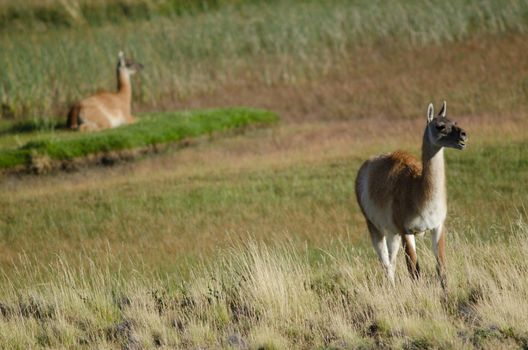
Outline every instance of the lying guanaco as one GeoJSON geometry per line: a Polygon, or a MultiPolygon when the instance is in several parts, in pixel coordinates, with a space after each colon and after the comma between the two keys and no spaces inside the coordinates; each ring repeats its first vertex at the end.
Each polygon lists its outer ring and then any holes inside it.
{"type": "Polygon", "coordinates": [[[129,59],[125,59],[123,52],[119,52],[117,68],[117,92],[101,92],[86,98],[73,105],[69,112],[67,122],[68,128],[83,131],[92,131],[109,128],[113,128],[125,124],[133,123],[136,119],[131,113],[131,107],[132,89],[130,79],[131,75],[142,69],[143,65],[135,62],[129,59]]]}
{"type": "Polygon", "coordinates": [[[444,223],[447,212],[446,190],[444,160],[444,148],[464,149],[468,138],[467,133],[454,122],[446,117],[446,101],[435,118],[433,105],[429,104],[427,114],[427,123],[423,137],[421,163],[414,157],[408,153],[400,151],[375,157],[364,162],[358,172],[355,184],[357,201],[366,220],[372,243],[387,273],[389,280],[394,284],[397,254],[402,240],[408,269],[413,278],[419,278],[420,270],[416,253],[415,234],[421,235],[427,231],[432,231],[432,244],[437,262],[437,271],[443,288],[447,288],[445,261],[445,240],[444,223]]]}

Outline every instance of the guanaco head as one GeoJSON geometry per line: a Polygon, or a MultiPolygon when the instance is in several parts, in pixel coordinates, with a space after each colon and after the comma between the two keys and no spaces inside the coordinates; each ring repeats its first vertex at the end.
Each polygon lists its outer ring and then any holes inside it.
{"type": "Polygon", "coordinates": [[[118,63],[117,68],[119,72],[125,71],[128,75],[132,75],[144,68],[143,67],[143,65],[134,61],[131,59],[126,59],[123,52],[121,51],[120,50],[118,57],[118,63]]]}
{"type": "Polygon", "coordinates": [[[446,117],[446,101],[444,101],[440,111],[436,117],[434,115],[434,110],[432,102],[428,105],[427,118],[428,122],[427,126],[429,141],[436,146],[453,148],[461,150],[465,148],[468,137],[466,131],[459,127],[456,122],[451,120],[446,117]]]}

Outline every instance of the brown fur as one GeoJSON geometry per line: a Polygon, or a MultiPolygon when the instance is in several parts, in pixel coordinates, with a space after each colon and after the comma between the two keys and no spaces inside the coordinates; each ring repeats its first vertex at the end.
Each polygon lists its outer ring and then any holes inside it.
{"type": "MultiPolygon", "coordinates": [[[[412,244],[408,240],[404,223],[408,215],[420,210],[431,196],[432,188],[432,178],[427,171],[424,176],[421,162],[409,153],[402,151],[397,151],[393,153],[377,157],[365,162],[360,169],[356,181],[356,198],[365,217],[365,211],[359,199],[359,179],[364,171],[370,166],[370,175],[368,179],[369,195],[379,208],[392,204],[394,225],[399,229],[405,253],[406,263],[410,275],[415,279],[419,278],[420,270],[416,252],[412,244]]],[[[367,219],[367,226],[371,236],[379,236],[380,234],[373,224],[367,219]]],[[[377,237],[372,237],[374,243],[377,237]]]]}
{"type": "Polygon", "coordinates": [[[409,272],[412,278],[418,279],[420,275],[420,268],[417,257],[416,251],[413,247],[409,240],[409,236],[404,235],[402,238],[403,247],[405,252],[406,264],[409,272]]]}
{"type": "MultiPolygon", "coordinates": [[[[123,113],[128,124],[135,121],[135,118],[130,114],[131,106],[130,107],[131,99],[121,92],[113,93],[107,92],[103,92],[85,99],[79,102],[79,112],[82,113],[83,118],[89,118],[89,122],[97,124],[97,129],[102,129],[111,128],[112,126],[101,107],[103,108],[111,113],[123,113]]],[[[88,124],[84,124],[87,130],[91,129],[88,124]]],[[[83,125],[79,128],[83,131],[83,125]]]]}
{"type": "Polygon", "coordinates": [[[80,109],[79,104],[74,104],[71,108],[68,114],[67,125],[68,128],[73,129],[77,129],[79,126],[79,113],[80,109]]]}
{"type": "MultiPolygon", "coordinates": [[[[369,195],[378,206],[382,207],[388,205],[392,202],[394,224],[400,230],[401,234],[406,234],[405,229],[403,224],[406,218],[422,209],[427,200],[431,197],[432,185],[430,177],[422,177],[422,164],[415,157],[408,153],[403,151],[396,151],[396,152],[375,158],[364,163],[370,165],[369,188],[369,195]]],[[[356,192],[358,191],[356,184],[356,192]]]]}

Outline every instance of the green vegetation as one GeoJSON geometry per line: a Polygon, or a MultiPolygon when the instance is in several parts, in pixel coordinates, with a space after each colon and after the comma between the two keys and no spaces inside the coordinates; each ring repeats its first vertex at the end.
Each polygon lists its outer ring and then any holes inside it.
{"type": "MultiPolygon", "coordinates": [[[[8,168],[20,165],[26,165],[35,157],[45,157],[55,160],[66,160],[104,152],[116,151],[154,146],[185,139],[252,125],[275,123],[279,119],[274,113],[266,111],[241,108],[230,108],[187,112],[157,113],[150,113],[141,118],[138,123],[95,133],[77,133],[65,132],[59,133],[51,132],[38,134],[38,140],[29,142],[16,149],[9,149],[0,151],[0,168],[8,168]]],[[[28,130],[34,127],[41,127],[40,123],[31,122],[14,124],[14,130],[28,130]]],[[[44,128],[49,127],[45,123],[44,128]]]]}
{"type": "Polygon", "coordinates": [[[96,26],[111,23],[121,23],[125,21],[151,20],[160,17],[168,17],[186,14],[190,15],[209,10],[217,9],[223,6],[241,4],[251,2],[247,0],[160,0],[155,2],[144,0],[75,0],[65,1],[43,0],[26,0],[22,3],[5,0],[1,0],[0,5],[0,29],[45,29],[59,27],[69,27],[79,25],[89,25],[96,26]]]}
{"type": "MultiPolygon", "coordinates": [[[[528,5],[526,1],[512,0],[506,5],[499,1],[469,1],[453,0],[424,4],[420,1],[362,1],[355,3],[339,1],[264,1],[221,6],[216,10],[174,17],[162,17],[154,19],[97,26],[76,25],[69,29],[53,28],[44,31],[4,30],[0,33],[0,99],[3,117],[64,115],[72,102],[98,89],[115,86],[114,70],[117,52],[123,50],[145,65],[145,69],[134,83],[136,104],[153,110],[165,101],[184,100],[193,94],[214,92],[242,81],[268,86],[278,84],[302,85],[335,71],[346,71],[348,62],[368,46],[399,47],[397,52],[382,52],[381,55],[399,55],[402,49],[462,40],[473,37],[526,32],[528,22],[528,5]]],[[[526,98],[525,86],[522,81],[505,91],[499,89],[501,96],[526,98]]],[[[406,98],[429,98],[437,89],[414,89],[403,85],[409,92],[406,98]]],[[[478,105],[477,101],[487,100],[479,95],[467,103],[478,105]]],[[[465,91],[459,91],[454,98],[466,99],[465,91]]],[[[353,73],[350,79],[358,79],[353,73]]]]}

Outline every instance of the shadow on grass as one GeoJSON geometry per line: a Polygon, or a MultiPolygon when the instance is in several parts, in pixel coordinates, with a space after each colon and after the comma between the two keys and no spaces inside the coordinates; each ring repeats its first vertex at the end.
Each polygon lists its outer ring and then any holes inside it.
{"type": "Polygon", "coordinates": [[[34,118],[32,119],[24,120],[15,122],[10,125],[6,125],[4,128],[0,129],[0,136],[4,135],[13,134],[27,133],[38,132],[48,132],[56,130],[67,130],[66,122],[55,119],[34,118]]]}

